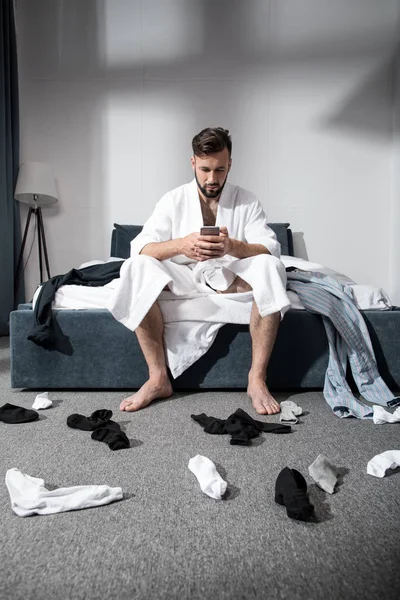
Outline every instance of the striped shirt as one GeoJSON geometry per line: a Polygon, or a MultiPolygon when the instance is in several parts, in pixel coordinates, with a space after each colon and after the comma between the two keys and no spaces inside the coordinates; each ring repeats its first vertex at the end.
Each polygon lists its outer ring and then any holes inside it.
{"type": "Polygon", "coordinates": [[[400,397],[395,398],[379,374],[373,349],[368,330],[361,314],[357,307],[351,287],[343,285],[323,273],[303,271],[296,269],[287,273],[287,289],[297,293],[304,306],[309,312],[321,315],[328,339],[329,349],[329,361],[324,384],[324,397],[336,415],[342,418],[351,416],[363,419],[373,418],[373,408],[354,397],[346,380],[347,360],[349,362],[354,380],[361,395],[370,403],[393,407],[400,406],[400,397]]]}

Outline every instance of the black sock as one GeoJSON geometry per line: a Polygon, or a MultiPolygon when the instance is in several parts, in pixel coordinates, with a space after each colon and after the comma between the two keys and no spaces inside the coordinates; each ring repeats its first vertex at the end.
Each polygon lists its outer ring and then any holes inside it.
{"type": "Polygon", "coordinates": [[[227,427],[228,431],[231,436],[230,445],[238,445],[247,446],[251,445],[251,440],[259,436],[260,432],[255,429],[249,425],[246,425],[242,423],[239,423],[232,426],[232,422],[228,418],[227,423],[227,427]]]}
{"type": "Polygon", "coordinates": [[[232,437],[230,443],[232,445],[251,445],[251,439],[259,436],[260,432],[287,433],[291,431],[291,427],[279,424],[280,423],[268,423],[255,420],[242,409],[237,409],[226,421],[225,427],[227,431],[232,437]]]}
{"type": "Polygon", "coordinates": [[[204,432],[217,435],[226,434],[231,434],[232,438],[230,443],[233,445],[250,445],[250,439],[259,435],[259,432],[248,426],[244,426],[238,419],[229,419],[225,420],[203,414],[198,415],[191,414],[191,418],[200,424],[203,428],[204,432]]]}
{"type": "Polygon", "coordinates": [[[275,502],[286,507],[288,517],[294,519],[306,521],[313,515],[314,509],[313,505],[311,504],[307,495],[307,484],[303,476],[299,471],[285,467],[278,475],[275,486],[275,502]]]}
{"type": "Polygon", "coordinates": [[[101,409],[100,410],[94,411],[90,417],[86,417],[83,415],[78,414],[74,414],[70,415],[67,419],[67,424],[69,427],[86,431],[93,431],[100,427],[104,427],[110,420],[112,416],[112,410],[101,409]]]}
{"type": "Polygon", "coordinates": [[[5,403],[0,409],[0,421],[10,424],[15,424],[19,423],[30,422],[38,419],[39,415],[37,411],[23,408],[9,403],[5,403]]]}
{"type": "Polygon", "coordinates": [[[203,428],[206,433],[215,434],[231,434],[230,445],[250,445],[252,439],[258,436],[261,431],[277,433],[289,433],[292,427],[278,423],[268,423],[255,420],[242,409],[238,409],[225,420],[210,416],[203,413],[199,415],[191,415],[191,418],[198,422],[203,428]]]}
{"type": "Polygon", "coordinates": [[[221,419],[206,415],[203,413],[199,415],[191,415],[192,420],[193,419],[201,425],[206,433],[215,434],[219,435],[228,433],[226,430],[225,425],[226,421],[221,419]]]}
{"type": "Polygon", "coordinates": [[[91,438],[98,441],[101,441],[107,444],[113,451],[130,447],[130,443],[128,438],[117,423],[110,421],[111,426],[108,425],[97,429],[92,433],[91,438]]]}
{"type": "Polygon", "coordinates": [[[247,413],[243,410],[239,408],[227,419],[236,418],[244,424],[248,424],[255,429],[261,432],[270,432],[278,434],[291,432],[291,426],[285,425],[278,423],[273,423],[258,421],[254,419],[247,413]]]}

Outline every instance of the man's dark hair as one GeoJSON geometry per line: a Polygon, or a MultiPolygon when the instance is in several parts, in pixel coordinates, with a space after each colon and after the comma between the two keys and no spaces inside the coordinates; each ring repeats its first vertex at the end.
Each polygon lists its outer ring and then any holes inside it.
{"type": "Polygon", "coordinates": [[[229,131],[219,127],[216,128],[206,128],[199,133],[193,138],[192,143],[193,154],[199,157],[203,157],[207,155],[219,152],[227,148],[230,156],[232,148],[232,143],[229,131]]]}

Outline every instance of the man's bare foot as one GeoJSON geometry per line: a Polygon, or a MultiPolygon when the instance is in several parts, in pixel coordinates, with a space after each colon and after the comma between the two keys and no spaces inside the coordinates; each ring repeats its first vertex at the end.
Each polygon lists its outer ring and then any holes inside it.
{"type": "Polygon", "coordinates": [[[255,380],[249,380],[247,391],[248,396],[251,398],[253,406],[257,413],[262,414],[275,414],[280,412],[280,406],[270,393],[266,384],[263,380],[255,380]]]}
{"type": "Polygon", "coordinates": [[[173,393],[172,385],[167,377],[162,379],[156,378],[150,378],[136,393],[122,401],[120,405],[120,410],[122,411],[133,412],[145,407],[153,401],[152,400],[170,397],[173,393]]]}

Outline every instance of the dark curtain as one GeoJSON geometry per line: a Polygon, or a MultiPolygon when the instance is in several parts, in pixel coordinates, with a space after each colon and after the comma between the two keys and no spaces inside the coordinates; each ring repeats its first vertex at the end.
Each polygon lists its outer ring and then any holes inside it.
{"type": "Polygon", "coordinates": [[[13,199],[19,164],[19,121],[18,98],[18,80],[16,39],[13,0],[0,0],[0,335],[8,335],[9,330],[8,325],[10,311],[14,309],[19,301],[23,301],[24,291],[21,283],[17,299],[14,293],[14,278],[21,239],[19,209],[18,203],[13,199]]]}

